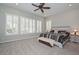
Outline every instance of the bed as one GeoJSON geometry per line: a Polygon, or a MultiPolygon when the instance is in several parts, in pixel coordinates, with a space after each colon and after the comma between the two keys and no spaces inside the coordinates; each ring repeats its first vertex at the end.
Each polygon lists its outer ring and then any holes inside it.
{"type": "Polygon", "coordinates": [[[38,41],[47,45],[51,47],[55,45],[56,46],[61,47],[59,48],[63,48],[65,44],[69,41],[70,37],[70,34],[68,30],[67,29],[67,28],[71,28],[67,26],[63,27],[53,27],[56,29],[59,29],[57,32],[56,33],[54,29],[52,34],[50,30],[50,32],[42,33],[40,35],[38,39],[38,41]],[[59,28],[63,28],[63,30],[61,30],[59,28]]]}

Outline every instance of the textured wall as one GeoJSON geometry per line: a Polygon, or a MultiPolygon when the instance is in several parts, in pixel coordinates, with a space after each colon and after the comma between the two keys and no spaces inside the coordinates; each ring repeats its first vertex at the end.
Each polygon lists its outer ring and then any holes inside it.
{"type": "MultiPolygon", "coordinates": [[[[11,35],[9,36],[5,35],[5,26],[6,22],[5,13],[9,13],[14,14],[21,16],[23,16],[34,19],[38,20],[42,20],[44,23],[44,19],[43,18],[36,15],[32,14],[28,12],[27,12],[17,9],[7,6],[0,5],[0,43],[4,42],[17,40],[21,39],[25,39],[37,36],[40,34],[38,33],[32,34],[28,34],[20,35],[22,34],[15,35],[11,35]]],[[[44,25],[42,30],[44,31],[44,25]]],[[[43,22],[42,24],[44,24],[43,22]]]]}
{"type": "Polygon", "coordinates": [[[46,18],[46,20],[51,20],[52,24],[52,28],[54,26],[70,26],[72,28],[77,27],[79,30],[79,9],[77,8],[75,9],[73,9],[67,10],[58,14],[53,15],[46,18]]]}

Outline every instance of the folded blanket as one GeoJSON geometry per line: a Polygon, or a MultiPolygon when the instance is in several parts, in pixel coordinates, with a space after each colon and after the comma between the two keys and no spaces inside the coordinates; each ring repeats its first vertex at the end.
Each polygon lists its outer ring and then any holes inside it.
{"type": "Polygon", "coordinates": [[[53,46],[53,42],[55,41],[48,38],[40,37],[37,39],[43,41],[50,43],[48,44],[52,44],[50,45],[53,46]]]}
{"type": "Polygon", "coordinates": [[[63,48],[63,45],[60,43],[54,40],[48,38],[40,37],[37,39],[45,42],[47,42],[52,46],[54,46],[55,45],[61,48],[63,48]]]}

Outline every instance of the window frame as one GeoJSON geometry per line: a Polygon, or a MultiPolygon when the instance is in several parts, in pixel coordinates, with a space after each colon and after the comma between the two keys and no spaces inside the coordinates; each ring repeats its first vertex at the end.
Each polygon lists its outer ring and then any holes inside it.
{"type": "Polygon", "coordinates": [[[6,27],[5,27],[5,33],[6,33],[6,35],[15,35],[18,34],[19,31],[18,31],[18,28],[17,28],[19,23],[18,21],[19,21],[19,16],[14,14],[5,13],[5,17],[6,17],[6,25],[5,25],[6,27]],[[8,31],[13,31],[13,27],[16,29],[14,30],[15,32],[11,32],[11,33],[9,33],[7,32],[7,29],[8,31]],[[15,23],[15,18],[17,23],[15,23]],[[10,20],[9,17],[11,17],[10,20]],[[15,24],[15,27],[14,27],[15,24]],[[9,20],[8,19],[9,19],[9,20]],[[14,21],[13,20],[14,20],[14,21]],[[10,22],[9,22],[10,21],[10,22]],[[10,25],[11,25],[11,26],[10,25]],[[9,26],[10,26],[10,27],[9,26]],[[11,27],[11,28],[10,28],[11,27]]]}

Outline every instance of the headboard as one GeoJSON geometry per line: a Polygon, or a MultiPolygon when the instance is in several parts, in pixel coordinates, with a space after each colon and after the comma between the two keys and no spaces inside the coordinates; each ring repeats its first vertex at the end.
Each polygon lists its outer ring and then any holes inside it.
{"type": "Polygon", "coordinates": [[[53,26],[52,29],[55,30],[56,34],[59,30],[65,30],[69,32],[70,32],[71,28],[70,26],[53,26]]]}

